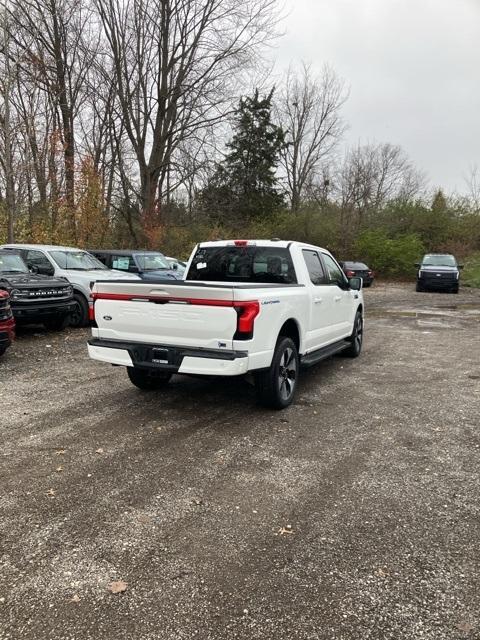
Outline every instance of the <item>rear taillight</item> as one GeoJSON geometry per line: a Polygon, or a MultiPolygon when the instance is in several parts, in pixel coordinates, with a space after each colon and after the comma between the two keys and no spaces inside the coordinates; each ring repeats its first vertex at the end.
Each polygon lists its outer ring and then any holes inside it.
{"type": "Polygon", "coordinates": [[[237,312],[237,330],[233,339],[240,340],[247,340],[253,338],[254,322],[260,311],[260,305],[258,301],[235,301],[233,305],[237,312]]]}
{"type": "Polygon", "coordinates": [[[346,276],[349,277],[353,277],[355,276],[355,272],[351,270],[347,270],[346,272],[346,276]]]}
{"type": "Polygon", "coordinates": [[[92,303],[91,307],[89,304],[89,320],[91,321],[95,321],[95,311],[94,306],[95,308],[95,302],[97,298],[97,294],[93,293],[90,293],[90,298],[92,299],[92,303]]]}

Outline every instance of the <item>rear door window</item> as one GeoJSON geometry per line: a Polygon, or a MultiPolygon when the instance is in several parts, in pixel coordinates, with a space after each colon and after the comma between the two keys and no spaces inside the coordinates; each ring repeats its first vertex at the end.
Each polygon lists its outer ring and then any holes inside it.
{"type": "Polygon", "coordinates": [[[293,284],[297,283],[294,267],[289,250],[281,247],[229,246],[217,247],[198,247],[189,269],[186,280],[199,280],[219,282],[239,282],[293,284]]]}
{"type": "Polygon", "coordinates": [[[327,284],[327,278],[318,254],[316,251],[310,250],[303,250],[303,254],[305,261],[309,274],[311,282],[315,285],[327,284]]]}

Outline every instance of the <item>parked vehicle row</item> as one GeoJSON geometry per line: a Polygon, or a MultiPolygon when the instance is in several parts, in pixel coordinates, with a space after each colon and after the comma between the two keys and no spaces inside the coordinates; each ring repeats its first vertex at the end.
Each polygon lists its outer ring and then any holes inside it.
{"type": "Polygon", "coordinates": [[[60,330],[68,325],[76,327],[88,326],[93,309],[92,286],[97,280],[146,280],[153,278],[180,280],[185,267],[174,264],[161,253],[153,251],[126,251],[110,250],[90,252],[75,248],[51,245],[23,244],[7,244],[0,247],[0,356],[13,341],[15,325],[30,324],[42,324],[49,330],[60,330]]]}
{"type": "Polygon", "coordinates": [[[90,311],[92,307],[91,286],[97,279],[139,279],[138,275],[110,269],[103,264],[96,258],[86,251],[74,248],[51,245],[17,244],[3,245],[3,249],[19,254],[24,260],[29,270],[42,276],[60,278],[67,281],[73,289],[73,298],[75,303],[70,314],[70,324],[75,327],[84,327],[89,325],[90,311]]]}

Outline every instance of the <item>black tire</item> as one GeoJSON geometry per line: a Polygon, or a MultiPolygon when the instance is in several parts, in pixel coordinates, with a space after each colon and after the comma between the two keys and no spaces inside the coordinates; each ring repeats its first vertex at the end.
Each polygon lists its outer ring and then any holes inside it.
{"type": "Polygon", "coordinates": [[[151,391],[160,389],[168,383],[172,374],[167,372],[143,369],[132,367],[127,367],[127,373],[129,378],[133,385],[142,390],[147,391],[151,391]]]}
{"type": "Polygon", "coordinates": [[[61,331],[66,328],[69,323],[70,318],[67,314],[67,316],[54,317],[44,321],[44,324],[47,330],[54,331],[61,331]]]}
{"type": "Polygon", "coordinates": [[[451,289],[451,293],[456,294],[460,293],[459,292],[459,287],[458,285],[456,286],[451,289]]]}
{"type": "Polygon", "coordinates": [[[6,351],[6,348],[0,348],[0,357],[3,356],[6,351]]]}
{"type": "Polygon", "coordinates": [[[85,297],[80,293],[74,293],[74,299],[76,303],[75,307],[70,316],[70,325],[77,328],[82,327],[87,327],[89,324],[89,306],[87,301],[85,297]]]}
{"type": "Polygon", "coordinates": [[[266,370],[257,372],[255,376],[255,385],[257,402],[263,406],[276,409],[283,409],[289,406],[292,402],[294,398],[298,381],[299,363],[298,351],[296,345],[290,338],[286,337],[280,336],[277,343],[270,368],[266,370]]]}
{"type": "Polygon", "coordinates": [[[424,288],[422,286],[418,281],[416,284],[416,292],[424,292],[424,288]]]}
{"type": "Polygon", "coordinates": [[[354,322],[353,330],[351,335],[349,339],[350,346],[346,348],[343,352],[344,355],[348,357],[355,358],[359,356],[361,352],[363,343],[363,316],[361,311],[357,311],[354,322]]]}

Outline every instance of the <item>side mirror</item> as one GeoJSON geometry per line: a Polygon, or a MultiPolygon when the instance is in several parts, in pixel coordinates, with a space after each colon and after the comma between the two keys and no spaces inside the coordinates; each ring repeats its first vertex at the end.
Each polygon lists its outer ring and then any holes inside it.
{"type": "Polygon", "coordinates": [[[464,268],[464,265],[463,264],[459,264],[458,266],[457,264],[458,269],[460,269],[460,270],[464,268]]]}
{"type": "Polygon", "coordinates": [[[173,269],[174,270],[178,270],[178,264],[176,263],[172,263],[172,265],[171,265],[173,269]]]}
{"type": "Polygon", "coordinates": [[[350,289],[355,291],[359,291],[362,289],[363,283],[363,279],[360,277],[353,277],[349,279],[349,285],[350,289]]]}
{"type": "Polygon", "coordinates": [[[39,270],[38,271],[38,267],[39,266],[30,264],[28,265],[29,271],[33,274],[38,274],[39,270]]]}
{"type": "Polygon", "coordinates": [[[422,263],[414,263],[414,265],[416,268],[420,268],[421,264],[422,263]]]}

